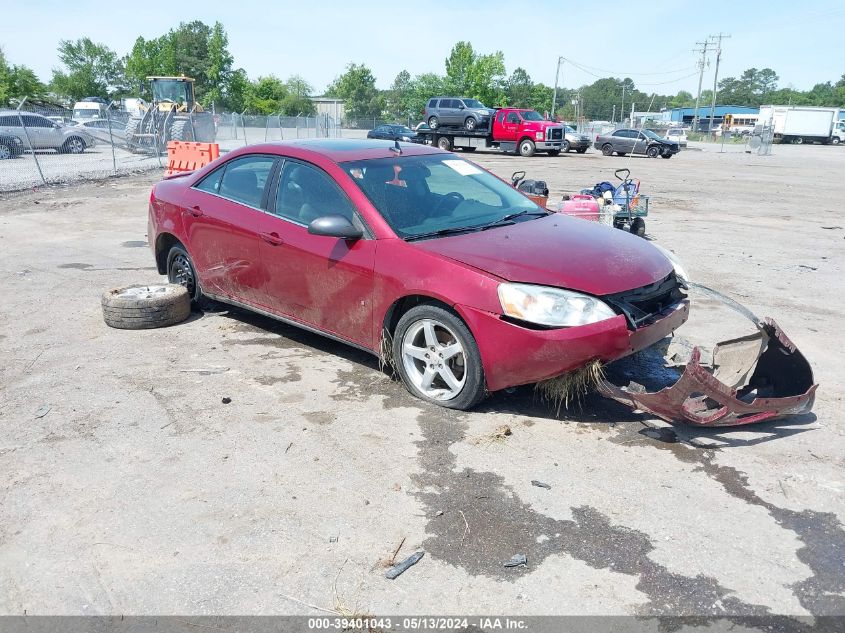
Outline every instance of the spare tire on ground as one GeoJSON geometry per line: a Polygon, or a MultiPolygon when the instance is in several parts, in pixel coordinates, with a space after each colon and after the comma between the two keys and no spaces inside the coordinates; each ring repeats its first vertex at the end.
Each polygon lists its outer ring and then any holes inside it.
{"type": "Polygon", "coordinates": [[[187,319],[191,310],[191,301],[186,288],[175,284],[150,284],[129,286],[113,289],[104,293],[101,300],[104,320],[107,325],[121,329],[148,329],[174,325],[187,319]]]}

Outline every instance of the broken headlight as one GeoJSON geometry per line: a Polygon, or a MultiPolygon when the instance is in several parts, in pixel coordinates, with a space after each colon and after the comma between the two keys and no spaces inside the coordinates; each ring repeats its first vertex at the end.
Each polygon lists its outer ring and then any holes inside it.
{"type": "Polygon", "coordinates": [[[686,287],[686,286],[690,280],[690,277],[682,263],[680,262],[679,258],[667,249],[655,243],[651,243],[654,246],[664,254],[673,266],[675,274],[679,281],[686,287]]]}
{"type": "Polygon", "coordinates": [[[498,294],[502,309],[506,316],[535,324],[553,327],[569,327],[585,325],[615,317],[616,313],[606,304],[596,298],[572,291],[549,287],[524,284],[503,283],[498,286],[498,294]]]}

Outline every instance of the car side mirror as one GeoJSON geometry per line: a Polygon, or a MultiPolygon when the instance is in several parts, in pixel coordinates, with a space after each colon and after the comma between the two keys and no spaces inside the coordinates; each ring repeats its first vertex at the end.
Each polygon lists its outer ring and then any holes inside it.
{"type": "Polygon", "coordinates": [[[341,215],[325,215],[317,218],[310,223],[307,230],[310,234],[344,239],[349,240],[358,240],[364,235],[361,229],[353,225],[349,219],[341,215]]]}
{"type": "Polygon", "coordinates": [[[465,106],[462,104],[458,106],[461,110],[465,109],[465,106]]]}

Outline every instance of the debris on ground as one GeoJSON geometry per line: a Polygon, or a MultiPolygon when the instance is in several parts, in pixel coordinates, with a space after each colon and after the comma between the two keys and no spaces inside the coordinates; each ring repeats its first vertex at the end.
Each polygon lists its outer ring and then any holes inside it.
{"type": "Polygon", "coordinates": [[[531,484],[536,487],[538,487],[551,490],[551,485],[548,484],[537,480],[531,480],[531,484]]]}
{"type": "Polygon", "coordinates": [[[418,551],[402,561],[394,565],[385,572],[385,577],[392,580],[396,578],[412,566],[419,562],[419,561],[424,555],[424,551],[418,551]]]}
{"type": "Polygon", "coordinates": [[[329,543],[337,543],[338,541],[338,536],[330,536],[329,539],[329,543]]]}
{"type": "Polygon", "coordinates": [[[506,568],[510,568],[522,566],[527,566],[527,556],[524,554],[516,554],[509,560],[504,562],[503,565],[506,568]]]}
{"type": "Polygon", "coordinates": [[[233,400],[229,397],[223,397],[221,401],[224,404],[230,404],[232,401],[233,400]]]}
{"type": "Polygon", "coordinates": [[[551,404],[556,410],[556,415],[559,415],[561,410],[569,407],[570,402],[580,402],[581,398],[591,391],[604,380],[604,374],[601,362],[595,360],[578,369],[537,383],[535,388],[539,393],[541,400],[551,404]]]}
{"type": "Polygon", "coordinates": [[[35,413],[35,419],[39,419],[45,417],[49,413],[51,409],[51,405],[42,405],[35,413]]]}
{"type": "Polygon", "coordinates": [[[492,439],[497,440],[503,440],[507,437],[512,436],[512,431],[510,425],[502,425],[495,430],[492,436],[492,439]]]}

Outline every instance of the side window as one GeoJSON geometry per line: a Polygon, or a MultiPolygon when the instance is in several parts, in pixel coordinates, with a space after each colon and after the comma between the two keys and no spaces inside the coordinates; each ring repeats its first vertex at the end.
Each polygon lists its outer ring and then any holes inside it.
{"type": "Polygon", "coordinates": [[[625,130],[617,130],[612,133],[612,136],[624,138],[627,137],[627,131],[625,130]]]}
{"type": "Polygon", "coordinates": [[[300,224],[309,225],[314,219],[327,215],[341,215],[353,222],[355,215],[352,204],[336,183],[322,170],[303,163],[286,161],[277,190],[274,211],[276,215],[300,224]]]}
{"type": "Polygon", "coordinates": [[[9,115],[0,117],[0,126],[7,127],[20,127],[20,121],[16,115],[9,115]]]}
{"type": "Polygon", "coordinates": [[[222,167],[217,169],[194,186],[197,189],[207,192],[217,194],[219,193],[220,184],[225,167],[222,167]]]}
{"type": "Polygon", "coordinates": [[[503,121],[505,116],[505,113],[503,112],[499,112],[497,116],[497,120],[500,125],[503,121]]]}
{"type": "Polygon", "coordinates": [[[218,190],[219,195],[240,203],[260,209],[263,194],[270,172],[276,160],[269,156],[247,156],[230,161],[226,166],[218,190]]]}
{"type": "Polygon", "coordinates": [[[519,124],[520,120],[518,114],[514,112],[510,112],[507,116],[507,119],[506,119],[508,123],[512,123],[519,124]]]}
{"type": "Polygon", "coordinates": [[[46,119],[42,119],[39,117],[32,115],[23,115],[23,119],[25,127],[40,128],[47,127],[51,127],[52,123],[51,122],[49,126],[45,124],[46,119]]]}
{"type": "Polygon", "coordinates": [[[433,108],[437,107],[437,99],[433,98],[428,102],[428,106],[429,108],[433,108]]]}

